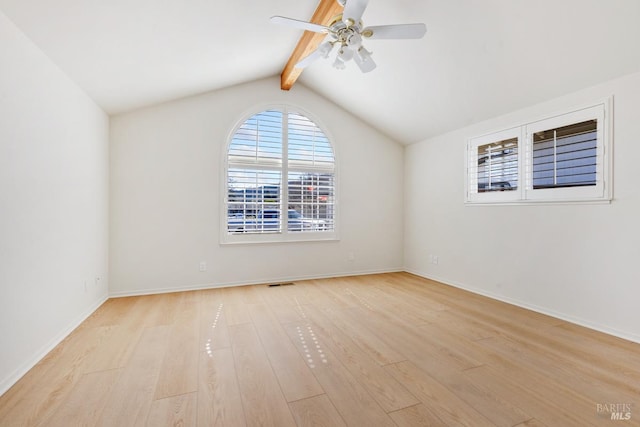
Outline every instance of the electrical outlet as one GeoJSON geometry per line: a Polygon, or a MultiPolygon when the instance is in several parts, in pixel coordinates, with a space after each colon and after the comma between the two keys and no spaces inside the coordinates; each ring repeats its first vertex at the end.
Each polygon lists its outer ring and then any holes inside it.
{"type": "Polygon", "coordinates": [[[87,286],[87,282],[88,281],[84,280],[84,291],[86,294],[88,289],[87,286]]]}
{"type": "Polygon", "coordinates": [[[199,271],[202,272],[206,271],[207,269],[207,265],[206,261],[201,261],[199,264],[199,271]]]}
{"type": "Polygon", "coordinates": [[[437,265],[438,263],[439,265],[439,257],[436,255],[434,255],[433,258],[433,263],[437,265]]]}
{"type": "Polygon", "coordinates": [[[348,255],[348,260],[349,262],[353,262],[355,259],[355,254],[353,252],[349,252],[348,255]]]}

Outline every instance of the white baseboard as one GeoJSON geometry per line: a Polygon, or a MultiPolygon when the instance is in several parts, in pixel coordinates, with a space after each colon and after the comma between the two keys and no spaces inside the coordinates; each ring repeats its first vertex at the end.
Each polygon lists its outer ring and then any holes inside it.
{"type": "Polygon", "coordinates": [[[451,281],[415,270],[405,269],[406,272],[431,280],[439,282],[443,284],[461,289],[493,299],[543,314],[581,326],[636,343],[640,343],[640,335],[629,331],[624,331],[560,312],[523,301],[495,294],[482,289],[451,281]]]}
{"type": "Polygon", "coordinates": [[[125,291],[111,292],[109,296],[111,298],[148,295],[167,293],[219,288],[252,285],[309,280],[343,277],[400,272],[404,271],[401,267],[388,269],[376,270],[350,271],[319,275],[299,276],[287,276],[264,279],[253,281],[227,282],[199,284],[198,285],[184,286],[161,288],[145,289],[137,291],[125,291]]]}
{"type": "Polygon", "coordinates": [[[39,362],[74,330],[94,312],[105,302],[108,300],[108,296],[104,295],[86,311],[85,311],[60,332],[30,358],[15,370],[7,377],[0,381],[0,397],[23,377],[23,376],[39,362]]]}

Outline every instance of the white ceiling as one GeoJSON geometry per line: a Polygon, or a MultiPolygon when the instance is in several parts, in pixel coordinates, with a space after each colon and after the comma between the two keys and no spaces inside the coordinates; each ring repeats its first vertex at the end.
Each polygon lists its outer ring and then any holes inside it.
{"type": "MultiPolygon", "coordinates": [[[[325,96],[399,142],[411,143],[622,75],[640,70],[640,0],[371,0],[363,18],[365,25],[424,22],[429,30],[424,40],[370,40],[365,43],[379,67],[369,74],[361,74],[353,63],[344,71],[334,70],[328,61],[317,62],[305,70],[299,82],[325,96]]],[[[61,0],[0,0],[0,9],[65,72],[111,115],[151,104],[279,74],[302,32],[268,23],[270,15],[280,15],[309,20],[318,0],[61,0]]]]}

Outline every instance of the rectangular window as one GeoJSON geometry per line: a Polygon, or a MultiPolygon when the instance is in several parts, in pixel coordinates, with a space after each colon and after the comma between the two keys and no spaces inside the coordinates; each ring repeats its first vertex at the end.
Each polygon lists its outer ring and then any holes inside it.
{"type": "Polygon", "coordinates": [[[520,152],[521,128],[513,128],[507,130],[471,139],[468,146],[467,183],[467,202],[504,202],[513,201],[519,199],[520,180],[520,152]]]}
{"type": "Polygon", "coordinates": [[[585,186],[596,186],[597,148],[597,121],[596,119],[552,129],[533,133],[533,189],[585,186]]]}
{"type": "Polygon", "coordinates": [[[512,129],[470,139],[467,148],[467,179],[466,202],[472,203],[575,202],[609,201],[611,197],[611,172],[610,103],[611,99],[600,104],[534,122],[527,123],[512,129]]]}
{"type": "Polygon", "coordinates": [[[477,158],[478,164],[478,192],[507,191],[512,191],[518,189],[518,137],[478,146],[477,158]]]}

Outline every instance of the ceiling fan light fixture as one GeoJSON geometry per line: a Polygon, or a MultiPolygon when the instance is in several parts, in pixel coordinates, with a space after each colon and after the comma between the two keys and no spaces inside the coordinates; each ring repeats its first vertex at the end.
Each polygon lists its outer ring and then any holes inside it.
{"type": "Polygon", "coordinates": [[[346,64],[341,60],[339,56],[337,56],[333,64],[333,67],[339,70],[343,70],[346,68],[346,64]]]}
{"type": "Polygon", "coordinates": [[[346,62],[352,59],[354,55],[354,51],[353,50],[346,46],[342,46],[338,52],[337,58],[344,62],[346,62]]]}
{"type": "Polygon", "coordinates": [[[362,38],[359,34],[354,32],[346,37],[346,43],[350,46],[356,48],[362,45],[362,38]]]}
{"type": "Polygon", "coordinates": [[[333,48],[333,44],[329,41],[325,41],[325,42],[321,44],[318,48],[318,50],[323,58],[328,58],[333,48]]]}
{"type": "Polygon", "coordinates": [[[376,68],[376,65],[371,56],[371,52],[369,52],[365,47],[360,47],[357,51],[353,59],[356,63],[363,73],[369,72],[376,68]]]}
{"type": "Polygon", "coordinates": [[[370,61],[372,52],[368,51],[367,49],[362,46],[357,50],[356,54],[362,62],[370,61]]]}

